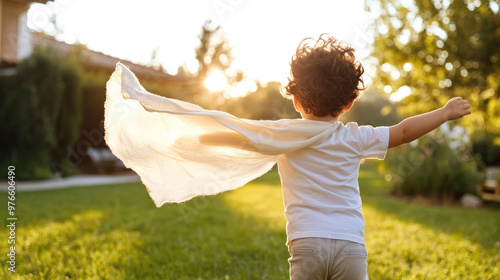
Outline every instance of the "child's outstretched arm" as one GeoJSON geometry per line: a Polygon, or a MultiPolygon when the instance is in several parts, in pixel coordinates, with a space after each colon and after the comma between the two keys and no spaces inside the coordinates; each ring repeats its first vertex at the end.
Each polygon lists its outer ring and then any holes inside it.
{"type": "Polygon", "coordinates": [[[390,135],[388,148],[396,147],[402,144],[410,142],[417,139],[438,127],[446,121],[457,119],[465,115],[471,114],[470,106],[467,100],[465,100],[460,97],[456,97],[449,100],[445,106],[441,108],[431,112],[411,117],[404,120],[398,124],[390,127],[390,135]]]}

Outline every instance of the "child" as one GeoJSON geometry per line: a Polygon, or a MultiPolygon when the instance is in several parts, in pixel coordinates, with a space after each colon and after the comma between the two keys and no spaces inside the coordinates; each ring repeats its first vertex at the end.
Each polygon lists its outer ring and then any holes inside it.
{"type": "MultiPolygon", "coordinates": [[[[442,108],[429,113],[409,118],[394,126],[384,127],[359,126],[355,123],[342,124],[323,142],[280,155],[278,164],[283,190],[283,196],[287,221],[287,242],[291,256],[290,261],[290,279],[367,279],[367,254],[364,244],[364,221],[361,208],[358,183],[359,160],[367,158],[383,159],[388,149],[417,139],[449,120],[454,120],[471,113],[469,103],[461,98],[453,98],[442,108]]],[[[337,122],[346,111],[350,109],[363,86],[362,75],[364,71],[360,63],[355,61],[354,49],[328,36],[323,35],[314,45],[309,45],[306,40],[300,44],[291,62],[291,77],[285,89],[287,95],[291,95],[296,109],[304,119],[328,122],[337,122]]]]}
{"type": "Polygon", "coordinates": [[[364,223],[357,179],[360,160],[364,158],[384,158],[387,149],[416,139],[434,129],[446,121],[456,119],[470,113],[468,102],[460,98],[451,99],[444,107],[433,112],[409,118],[392,127],[359,126],[353,122],[343,126],[339,121],[345,111],[349,110],[363,86],[362,80],[363,68],[353,55],[353,49],[329,36],[322,36],[313,46],[304,41],[299,46],[291,64],[291,77],[285,92],[292,96],[295,107],[304,119],[271,121],[244,120],[220,111],[208,111],[192,104],[151,94],[144,89],[131,71],[119,62],[108,83],[105,110],[105,141],[112,151],[127,166],[139,174],[158,208],[165,203],[185,201],[196,196],[214,194],[239,187],[268,171],[277,161],[282,182],[290,259],[290,279],[364,279],[367,274],[367,255],[364,245],[364,223]]]}

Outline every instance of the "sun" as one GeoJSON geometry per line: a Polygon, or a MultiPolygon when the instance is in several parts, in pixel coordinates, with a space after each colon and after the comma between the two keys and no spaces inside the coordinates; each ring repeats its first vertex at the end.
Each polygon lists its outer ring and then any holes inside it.
{"type": "Polygon", "coordinates": [[[208,75],[204,82],[204,86],[211,92],[223,92],[223,96],[226,98],[236,98],[245,96],[249,93],[257,90],[257,86],[255,82],[249,78],[245,78],[237,83],[233,84],[228,84],[228,80],[226,76],[223,71],[219,70],[211,70],[208,75]]]}
{"type": "Polygon", "coordinates": [[[224,90],[227,86],[227,79],[225,75],[222,71],[218,70],[214,70],[210,71],[207,77],[204,82],[204,86],[209,90],[213,92],[219,92],[224,90]]]}

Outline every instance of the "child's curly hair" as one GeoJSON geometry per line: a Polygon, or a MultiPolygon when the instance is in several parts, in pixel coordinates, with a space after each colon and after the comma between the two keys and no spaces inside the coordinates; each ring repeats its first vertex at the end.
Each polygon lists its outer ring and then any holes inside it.
{"type": "Polygon", "coordinates": [[[296,52],[290,63],[291,68],[289,82],[284,88],[285,94],[290,97],[295,96],[298,100],[306,113],[321,117],[329,115],[336,117],[340,114],[345,106],[349,105],[352,101],[358,97],[360,90],[364,90],[365,86],[361,76],[364,72],[364,69],[359,61],[355,61],[354,49],[344,42],[339,42],[333,37],[323,34],[314,45],[307,44],[311,38],[304,39],[299,45],[296,52]]]}

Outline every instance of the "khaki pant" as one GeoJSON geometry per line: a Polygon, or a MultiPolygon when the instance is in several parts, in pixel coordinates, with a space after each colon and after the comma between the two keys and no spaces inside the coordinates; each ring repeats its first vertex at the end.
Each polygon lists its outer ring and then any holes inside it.
{"type": "Polygon", "coordinates": [[[289,245],[289,251],[291,256],[288,260],[290,264],[290,280],[324,280],[341,279],[364,280],[368,279],[367,272],[367,252],[364,245],[348,241],[323,238],[300,238],[292,241],[289,245]]]}

